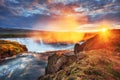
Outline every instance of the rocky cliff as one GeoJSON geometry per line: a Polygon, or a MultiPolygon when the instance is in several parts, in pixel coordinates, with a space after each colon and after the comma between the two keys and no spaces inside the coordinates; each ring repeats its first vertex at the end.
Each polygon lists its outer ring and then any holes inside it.
{"type": "Polygon", "coordinates": [[[82,51],[86,51],[100,49],[105,49],[109,50],[120,51],[120,30],[110,30],[106,32],[95,33],[97,34],[93,37],[89,39],[81,41],[82,43],[83,41],[83,44],[77,43],[74,48],[74,52],[76,53],[82,51]]]}
{"type": "Polygon", "coordinates": [[[40,77],[38,80],[120,80],[120,38],[120,31],[118,30],[117,30],[110,32],[110,33],[108,37],[106,33],[107,39],[102,36],[98,34],[94,37],[85,41],[86,42],[82,44],[77,47],[76,49],[76,46],[74,51],[65,52],[61,54],[57,53],[52,55],[53,56],[49,56],[48,60],[48,64],[46,70],[46,74],[40,77]],[[75,50],[77,50],[79,51],[75,54],[74,55],[75,50]]]}
{"type": "Polygon", "coordinates": [[[5,40],[0,40],[0,59],[1,59],[15,55],[20,53],[23,52],[27,51],[27,49],[25,45],[20,44],[16,42],[9,41],[5,40]]]}

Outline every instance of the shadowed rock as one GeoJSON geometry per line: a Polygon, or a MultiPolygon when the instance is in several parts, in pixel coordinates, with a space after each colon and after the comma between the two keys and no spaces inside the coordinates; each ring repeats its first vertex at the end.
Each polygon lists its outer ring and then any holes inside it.
{"type": "MultiPolygon", "coordinates": [[[[60,54],[61,55],[57,54],[57,53],[50,56],[49,56],[48,60],[48,64],[46,68],[46,75],[53,74],[54,74],[59,71],[65,69],[65,67],[69,66],[73,63],[82,59],[87,56],[82,53],[80,53],[76,55],[73,54],[73,51],[70,52],[65,52],[64,54],[60,54]]],[[[48,78],[49,79],[44,79],[44,75],[42,78],[42,76],[38,79],[41,80],[51,80],[48,78]]],[[[57,52],[59,53],[59,51],[57,52]]]]}

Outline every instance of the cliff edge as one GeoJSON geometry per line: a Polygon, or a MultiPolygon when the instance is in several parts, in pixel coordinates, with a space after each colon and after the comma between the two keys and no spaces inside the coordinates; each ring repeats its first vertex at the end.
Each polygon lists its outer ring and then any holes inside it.
{"type": "Polygon", "coordinates": [[[6,40],[0,40],[0,59],[7,58],[5,57],[10,57],[14,55],[18,54],[25,51],[28,51],[25,45],[20,44],[17,42],[10,41],[6,40]]]}
{"type": "Polygon", "coordinates": [[[110,31],[109,37],[106,33],[107,38],[98,34],[92,38],[91,38],[87,40],[82,44],[74,48],[75,49],[74,51],[66,52],[61,54],[57,53],[52,55],[53,56],[49,56],[48,60],[48,64],[46,70],[46,74],[40,77],[38,80],[120,80],[120,31],[118,30],[114,30],[116,31],[110,31]],[[77,52],[75,51],[76,49],[77,51],[77,52]]]}

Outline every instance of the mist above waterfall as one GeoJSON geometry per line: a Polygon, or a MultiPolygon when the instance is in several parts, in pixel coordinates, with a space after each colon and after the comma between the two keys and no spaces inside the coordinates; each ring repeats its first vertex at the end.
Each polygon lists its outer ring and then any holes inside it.
{"type": "Polygon", "coordinates": [[[43,52],[50,51],[59,50],[72,49],[73,47],[73,45],[71,44],[63,44],[59,43],[53,44],[45,44],[41,38],[40,38],[36,40],[32,38],[0,38],[3,40],[7,40],[19,42],[21,44],[26,45],[26,47],[27,47],[29,52],[43,52]]]}

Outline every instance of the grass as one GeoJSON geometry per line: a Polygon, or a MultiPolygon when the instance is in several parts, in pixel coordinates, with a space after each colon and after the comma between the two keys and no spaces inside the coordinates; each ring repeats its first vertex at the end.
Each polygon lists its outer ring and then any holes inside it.
{"type": "Polygon", "coordinates": [[[18,54],[22,52],[27,51],[27,49],[25,45],[22,45],[16,42],[13,42],[5,40],[0,40],[0,59],[12,56],[18,54]]]}
{"type": "MultiPolygon", "coordinates": [[[[120,64],[118,62],[120,58],[120,56],[117,56],[117,59],[115,55],[117,53],[115,52],[107,50],[99,49],[97,50],[93,50],[84,52],[84,53],[86,56],[86,57],[80,60],[77,60],[70,65],[65,67],[63,67],[65,68],[61,70],[54,74],[46,75],[50,77],[51,79],[52,80],[120,80],[120,67],[118,67],[118,70],[113,69],[118,65],[120,66],[120,64]],[[51,78],[50,76],[52,76],[51,78]]],[[[46,80],[44,79],[39,79],[42,80],[46,80]]]]}

